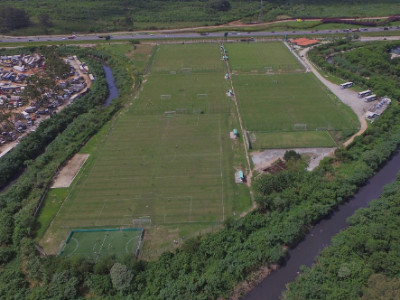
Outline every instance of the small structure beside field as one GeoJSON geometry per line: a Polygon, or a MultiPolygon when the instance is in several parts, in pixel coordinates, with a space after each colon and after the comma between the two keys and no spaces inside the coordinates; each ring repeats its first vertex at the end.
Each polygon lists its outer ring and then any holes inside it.
{"type": "Polygon", "coordinates": [[[243,183],[247,180],[246,179],[242,170],[238,170],[240,171],[236,172],[235,177],[235,182],[238,183],[243,183]]]}
{"type": "Polygon", "coordinates": [[[230,138],[234,140],[237,140],[239,136],[238,130],[236,129],[232,129],[234,130],[230,132],[230,138]]]}
{"type": "Polygon", "coordinates": [[[297,38],[299,39],[289,39],[289,42],[292,44],[304,47],[306,47],[320,43],[319,42],[319,41],[315,39],[301,38],[297,38]]]}

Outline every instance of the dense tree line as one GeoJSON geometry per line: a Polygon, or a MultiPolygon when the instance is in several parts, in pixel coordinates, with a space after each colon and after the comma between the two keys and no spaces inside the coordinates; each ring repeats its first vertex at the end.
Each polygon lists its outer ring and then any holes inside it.
{"type": "MultiPolygon", "coordinates": [[[[303,274],[289,288],[285,295],[284,299],[395,299],[400,298],[400,283],[398,279],[400,272],[400,231],[398,227],[400,220],[400,176],[397,181],[386,186],[381,197],[371,202],[368,208],[360,209],[349,219],[350,227],[333,238],[332,245],[324,250],[318,257],[312,268],[303,268],[303,274]]],[[[375,43],[362,46],[358,43],[352,44],[340,42],[332,46],[324,46],[313,51],[313,59],[325,68],[334,73],[344,75],[346,79],[351,80],[355,78],[362,79],[357,82],[391,96],[397,96],[400,85],[394,78],[398,78],[398,58],[391,59],[389,50],[399,46],[399,42],[391,43],[375,43]],[[334,60],[334,66],[328,66],[320,59],[328,52],[340,53],[334,60]],[[376,77],[381,83],[390,82],[389,87],[384,85],[380,91],[376,77]]],[[[379,152],[387,149],[379,147],[366,149],[357,153],[363,160],[368,161],[370,166],[374,167],[380,164],[379,152]]],[[[383,132],[387,127],[382,127],[376,133],[383,132]]],[[[375,129],[371,127],[369,132],[375,129]]]]}
{"type": "Polygon", "coordinates": [[[400,273],[400,229],[398,225],[400,221],[400,176],[397,181],[386,186],[381,197],[371,202],[368,208],[359,209],[350,219],[350,227],[333,238],[331,246],[322,251],[312,268],[304,268],[302,274],[295,283],[290,285],[284,299],[355,299],[359,298],[366,299],[400,299],[400,281],[398,277],[400,273]]]}
{"type": "Polygon", "coordinates": [[[365,45],[359,42],[350,43],[345,40],[340,40],[335,43],[325,45],[313,49],[309,53],[310,58],[321,68],[344,79],[355,82],[357,84],[373,90],[379,96],[388,96],[394,99],[400,99],[400,58],[391,58],[390,50],[400,46],[400,42],[382,43],[376,43],[365,45]],[[328,57],[334,58],[331,64],[327,60],[328,57]]]}
{"type": "Polygon", "coordinates": [[[20,9],[8,6],[0,5],[0,33],[5,33],[12,30],[26,27],[30,25],[30,20],[29,16],[24,9],[20,9]]]}
{"type": "MultiPolygon", "coordinates": [[[[287,247],[293,246],[302,239],[309,228],[347,199],[378,170],[400,143],[400,107],[394,104],[360,137],[346,149],[338,149],[334,158],[325,159],[314,172],[306,172],[301,164],[292,164],[291,168],[277,175],[260,175],[256,181],[256,198],[259,205],[258,209],[242,218],[227,220],[223,229],[215,233],[197,237],[186,241],[177,251],[163,253],[158,260],[150,262],[136,261],[132,255],[118,261],[113,257],[105,257],[96,263],[81,257],[66,258],[60,257],[41,257],[35,250],[33,240],[35,236],[35,223],[32,212],[46,185],[51,181],[55,171],[70,155],[79,149],[83,142],[109,119],[119,106],[107,108],[101,107],[93,108],[75,118],[73,122],[49,144],[45,152],[34,161],[29,161],[27,171],[7,192],[0,195],[1,212],[0,217],[0,250],[0,298],[39,299],[67,299],[90,296],[100,299],[212,299],[220,297],[228,297],[236,284],[249,278],[250,274],[261,266],[279,264],[284,260],[287,247]]],[[[124,56],[113,57],[91,50],[73,50],[81,52],[91,51],[90,55],[100,58],[106,58],[114,70],[116,83],[123,97],[129,96],[133,80],[126,72],[124,56]]],[[[288,160],[298,158],[292,153],[288,153],[288,160]]],[[[68,47],[58,50],[65,52],[74,51],[68,47]]],[[[391,282],[389,276],[385,282],[391,282]]]]}
{"type": "MultiPolygon", "coordinates": [[[[275,20],[283,17],[302,18],[330,18],[378,16],[386,16],[400,13],[396,0],[369,1],[333,0],[326,1],[316,0],[291,1],[277,0],[262,1],[258,0],[128,0],[120,1],[104,0],[86,1],[70,0],[66,1],[50,0],[23,1],[18,0],[2,0],[5,6],[28,11],[32,23],[25,32],[38,34],[82,32],[99,32],[125,30],[173,28],[177,26],[200,25],[211,25],[224,24],[236,20],[240,20],[250,23],[275,20]]],[[[12,33],[20,34],[23,30],[17,30],[12,33]]],[[[375,24],[373,21],[368,24],[375,24]]]]}

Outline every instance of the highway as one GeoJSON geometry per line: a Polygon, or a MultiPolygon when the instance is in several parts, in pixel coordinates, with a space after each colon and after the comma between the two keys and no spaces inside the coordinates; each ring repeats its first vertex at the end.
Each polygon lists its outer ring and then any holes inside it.
{"type": "MultiPolygon", "coordinates": [[[[0,43],[12,43],[41,42],[50,41],[54,42],[63,41],[95,41],[104,40],[106,36],[110,36],[112,41],[114,39],[122,40],[139,39],[143,40],[160,39],[171,39],[194,38],[224,38],[225,32],[200,33],[190,32],[184,32],[178,33],[170,30],[168,31],[157,31],[145,33],[120,34],[118,33],[104,33],[96,35],[92,34],[77,34],[75,37],[63,35],[53,36],[38,36],[22,37],[0,36],[0,43]]],[[[379,27],[359,28],[359,32],[355,32],[348,29],[333,30],[283,31],[276,31],[238,32],[228,32],[228,37],[241,37],[245,38],[254,37],[270,37],[286,35],[290,36],[301,35],[322,35],[356,33],[393,31],[399,30],[400,26],[395,26],[393,27],[379,27]]]]}

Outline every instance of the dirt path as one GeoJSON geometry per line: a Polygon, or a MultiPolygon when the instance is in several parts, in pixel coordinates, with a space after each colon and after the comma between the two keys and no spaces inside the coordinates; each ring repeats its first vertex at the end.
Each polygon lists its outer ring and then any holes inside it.
{"type": "Polygon", "coordinates": [[[89,154],[75,154],[66,164],[61,170],[57,176],[55,177],[54,182],[51,188],[56,188],[69,187],[73,181],[79,171],[89,156],[89,154]]]}
{"type": "MultiPolygon", "coordinates": [[[[229,64],[227,60],[225,61],[227,72],[229,75],[229,79],[231,87],[233,94],[232,98],[235,104],[237,114],[243,139],[243,144],[247,161],[249,173],[247,174],[247,178],[246,183],[249,187],[251,199],[252,199],[252,206],[250,210],[249,211],[253,210],[256,206],[256,205],[253,193],[251,189],[251,181],[253,174],[252,175],[252,170],[250,162],[250,157],[245,141],[244,143],[245,133],[241,116],[239,109],[235,91],[234,89],[232,77],[232,73],[229,64]]],[[[241,216],[248,213],[248,211],[243,213],[242,212],[241,216]]]]}

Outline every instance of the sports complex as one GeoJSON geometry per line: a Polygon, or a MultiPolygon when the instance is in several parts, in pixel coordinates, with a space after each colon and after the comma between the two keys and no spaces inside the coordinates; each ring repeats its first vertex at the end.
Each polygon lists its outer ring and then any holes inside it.
{"type": "MultiPolygon", "coordinates": [[[[249,184],[237,184],[234,176],[239,170],[250,176],[252,167],[248,156],[249,151],[274,148],[313,147],[335,147],[340,139],[356,131],[359,126],[356,116],[305,69],[281,42],[262,43],[225,43],[224,48],[229,59],[224,61],[221,45],[217,43],[155,45],[149,60],[149,67],[138,96],[132,98],[125,108],[80,150],[90,155],[71,185],[62,192],[62,203],[39,243],[49,253],[64,255],[80,254],[96,260],[103,255],[122,255],[139,252],[141,257],[152,258],[196,235],[217,230],[228,217],[239,216],[252,208],[252,200],[249,184]],[[239,139],[230,139],[230,131],[238,129],[239,139]],[[226,95],[231,89],[234,95],[226,95]]],[[[58,192],[52,189],[47,197],[58,192]]]]}

